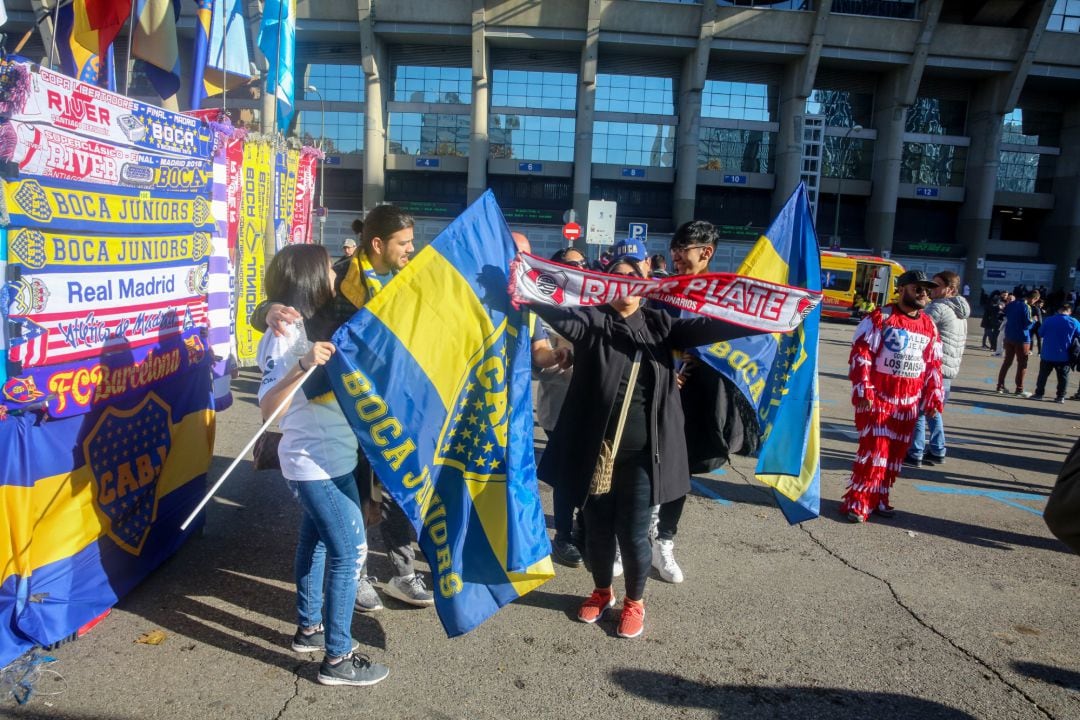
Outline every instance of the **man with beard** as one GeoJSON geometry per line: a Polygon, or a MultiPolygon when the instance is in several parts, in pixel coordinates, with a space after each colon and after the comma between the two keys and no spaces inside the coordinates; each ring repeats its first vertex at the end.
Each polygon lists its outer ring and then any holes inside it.
{"type": "Polygon", "coordinates": [[[909,270],[897,278],[899,300],[886,310],[877,309],[861,321],[855,333],[850,359],[850,375],[856,427],[859,433],[859,443],[851,477],[840,509],[852,523],[865,523],[872,512],[890,518],[895,513],[889,502],[889,494],[912,440],[912,432],[920,413],[932,419],[942,410],[941,343],[934,322],[922,311],[930,302],[930,293],[937,285],[920,270],[909,270]]]}

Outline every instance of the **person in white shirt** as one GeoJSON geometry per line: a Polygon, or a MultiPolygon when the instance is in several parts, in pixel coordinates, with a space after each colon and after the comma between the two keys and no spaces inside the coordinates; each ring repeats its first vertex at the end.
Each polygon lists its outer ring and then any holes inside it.
{"type": "Polygon", "coordinates": [[[358,647],[351,634],[352,612],[359,574],[367,554],[367,542],[358,489],[353,474],[357,461],[358,443],[331,390],[324,366],[336,349],[328,340],[335,323],[333,308],[334,286],[331,259],[325,248],[317,245],[290,245],[277,253],[267,269],[265,284],[268,300],[293,307],[300,315],[282,334],[266,333],[257,349],[257,362],[263,374],[257,399],[265,416],[284,405],[279,423],[282,435],[278,450],[281,471],[303,510],[295,564],[298,626],[291,648],[300,654],[326,651],[317,676],[322,685],[373,685],[388,676],[389,669],[355,652],[358,647]],[[324,612],[324,572],[327,576],[324,612]]]}

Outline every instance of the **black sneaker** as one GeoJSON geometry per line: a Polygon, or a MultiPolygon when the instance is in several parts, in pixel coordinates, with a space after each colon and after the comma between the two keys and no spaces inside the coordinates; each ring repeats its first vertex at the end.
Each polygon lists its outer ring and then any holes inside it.
{"type": "MultiPolygon", "coordinates": [[[[325,650],[325,635],[324,626],[320,624],[314,632],[310,634],[305,634],[302,629],[298,628],[291,644],[291,648],[294,652],[303,653],[309,653],[325,650]]],[[[351,652],[359,648],[359,642],[353,638],[352,643],[351,652]]]]}
{"type": "Polygon", "coordinates": [[[579,567],[583,565],[584,560],[579,550],[573,543],[562,538],[556,537],[552,544],[552,556],[555,561],[565,566],[572,567],[579,567]]]}
{"type": "Polygon", "coordinates": [[[1032,395],[1031,395],[1029,399],[1033,400],[1040,401],[1044,399],[1044,394],[1042,393],[1036,393],[1032,395]]]}
{"type": "Polygon", "coordinates": [[[389,668],[379,663],[375,663],[365,656],[356,653],[352,653],[336,664],[331,664],[326,658],[321,663],[317,679],[319,683],[326,685],[336,685],[367,686],[376,684],[386,678],[389,673],[389,668]]]}
{"type": "Polygon", "coordinates": [[[946,456],[942,455],[941,456],[930,454],[925,454],[923,460],[926,464],[933,465],[941,465],[945,464],[946,456]]]}
{"type": "Polygon", "coordinates": [[[921,468],[923,464],[923,460],[920,458],[915,458],[908,455],[903,459],[903,465],[916,468],[921,468]]]}

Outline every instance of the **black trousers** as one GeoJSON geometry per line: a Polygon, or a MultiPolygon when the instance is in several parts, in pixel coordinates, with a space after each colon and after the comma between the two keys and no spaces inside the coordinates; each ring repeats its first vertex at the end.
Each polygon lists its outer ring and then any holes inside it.
{"type": "Polygon", "coordinates": [[[686,500],[686,496],[684,495],[676,499],[660,505],[658,517],[659,522],[657,528],[658,534],[658,538],[662,540],[673,540],[678,530],[678,524],[682,514],[686,500]]]}
{"type": "Polygon", "coordinates": [[[595,588],[606,588],[612,585],[612,569],[615,557],[616,537],[621,550],[625,577],[626,596],[634,601],[642,599],[651,563],[651,549],[648,538],[651,496],[650,457],[647,452],[625,458],[617,458],[613,473],[611,491],[603,495],[590,496],[584,505],[583,510],[588,528],[586,545],[595,588]]]}

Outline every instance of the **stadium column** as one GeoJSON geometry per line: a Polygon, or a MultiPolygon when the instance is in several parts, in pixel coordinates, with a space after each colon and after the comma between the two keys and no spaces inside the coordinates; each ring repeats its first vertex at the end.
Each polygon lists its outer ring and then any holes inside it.
{"type": "Polygon", "coordinates": [[[591,189],[591,155],[592,151],[595,98],[595,89],[599,43],[599,30],[601,10],[601,0],[588,0],[588,8],[586,34],[582,55],[578,86],[574,154],[573,195],[573,206],[580,219],[586,219],[591,189]]]}
{"type": "Polygon", "coordinates": [[[986,255],[991,226],[999,163],[999,152],[1004,114],[1001,110],[1001,93],[1006,90],[999,77],[978,83],[969,107],[968,132],[971,141],[967,157],[964,201],[960,209],[957,225],[957,242],[965,248],[966,258],[964,282],[971,286],[972,297],[978,297],[981,291],[983,271],[978,268],[978,261],[986,255]]]}
{"type": "Polygon", "coordinates": [[[1064,112],[1060,136],[1061,155],[1057,159],[1053,182],[1054,208],[1048,216],[1041,234],[1040,252],[1044,258],[1057,264],[1053,288],[1063,287],[1067,290],[1074,288],[1076,280],[1069,276],[1069,271],[1080,266],[1080,100],[1073,100],[1064,112]]]}
{"type": "Polygon", "coordinates": [[[363,189],[362,208],[368,210],[385,201],[385,170],[386,150],[385,103],[382,70],[386,65],[381,44],[374,32],[374,19],[372,9],[373,0],[358,0],[361,52],[362,56],[361,63],[365,84],[363,177],[363,189]]]}
{"type": "Polygon", "coordinates": [[[467,201],[471,203],[481,196],[487,187],[487,173],[489,150],[489,87],[490,75],[486,37],[485,13],[484,0],[473,0],[471,45],[472,49],[472,100],[470,141],[467,182],[467,201]]]}
{"type": "Polygon", "coordinates": [[[673,216],[676,227],[695,218],[696,196],[700,123],[702,107],[702,93],[706,79],[716,11],[716,3],[702,3],[697,47],[684,61],[679,85],[680,91],[678,117],[676,171],[674,190],[673,216]]]}
{"type": "Polygon", "coordinates": [[[803,129],[807,97],[812,93],[832,5],[832,0],[821,0],[817,5],[814,23],[807,41],[807,48],[805,54],[785,67],[778,110],[779,124],[775,155],[775,183],[771,204],[772,214],[776,215],[783,207],[791,193],[799,183],[802,175],[803,129]]]}
{"type": "Polygon", "coordinates": [[[866,219],[866,232],[869,245],[876,253],[891,252],[893,243],[902,154],[907,110],[913,105],[918,94],[930,47],[943,4],[943,0],[930,0],[920,5],[921,27],[912,49],[911,57],[906,65],[883,75],[879,81],[875,98],[874,126],[877,133],[872,171],[872,189],[866,219]]]}
{"type": "Polygon", "coordinates": [[[898,95],[896,87],[905,71],[894,71],[883,76],[879,82],[876,95],[878,99],[873,118],[874,127],[877,133],[872,168],[872,190],[866,217],[866,234],[869,246],[878,254],[884,251],[891,251],[893,242],[906,115],[909,106],[898,95]]]}

